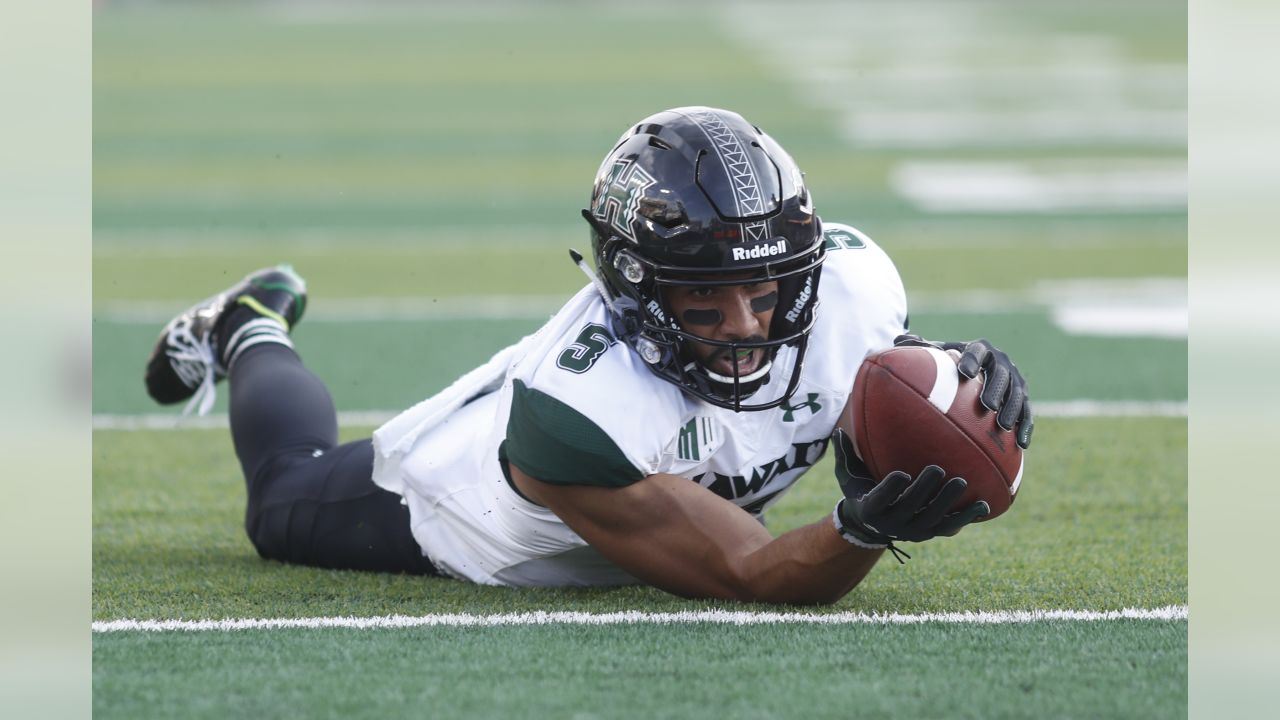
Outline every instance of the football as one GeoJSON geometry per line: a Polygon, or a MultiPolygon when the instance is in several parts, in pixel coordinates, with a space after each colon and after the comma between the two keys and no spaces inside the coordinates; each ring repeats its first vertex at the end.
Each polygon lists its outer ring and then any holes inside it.
{"type": "Polygon", "coordinates": [[[878,480],[896,469],[916,476],[929,464],[939,465],[950,477],[963,477],[969,485],[953,511],[978,500],[986,500],[991,510],[985,521],[1005,513],[1016,497],[1022,477],[1023,452],[1016,442],[1014,434],[997,426],[996,413],[985,408],[980,399],[983,376],[972,379],[961,377],[956,365],[960,353],[924,347],[896,347],[870,355],[859,368],[851,395],[838,425],[854,443],[855,451],[878,480]]]}

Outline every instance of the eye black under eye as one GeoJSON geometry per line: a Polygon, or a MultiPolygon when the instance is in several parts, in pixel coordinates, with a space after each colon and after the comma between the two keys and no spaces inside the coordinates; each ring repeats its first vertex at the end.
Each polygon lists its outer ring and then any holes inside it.
{"type": "Polygon", "coordinates": [[[768,312],[776,307],[778,300],[778,294],[776,290],[760,296],[750,299],[750,306],[753,312],[758,313],[768,312]]]}
{"type": "Polygon", "coordinates": [[[694,325],[711,326],[718,325],[722,319],[721,313],[715,309],[687,309],[680,315],[686,325],[694,325]]]}

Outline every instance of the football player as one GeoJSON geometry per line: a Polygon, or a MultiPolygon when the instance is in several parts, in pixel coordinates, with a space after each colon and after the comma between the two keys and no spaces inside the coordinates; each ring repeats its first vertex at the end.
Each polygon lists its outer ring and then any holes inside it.
{"type": "MultiPolygon", "coordinates": [[[[175,318],[163,331],[147,367],[146,388],[156,401],[209,409],[217,379],[229,378],[232,437],[249,488],[245,529],[262,557],[326,567],[441,574],[478,583],[515,586],[649,584],[682,596],[793,603],[835,602],[857,584],[892,543],[953,535],[989,510],[983,501],[949,513],[966,484],[932,465],[915,478],[899,473],[872,479],[836,425],[864,356],[897,343],[925,343],[906,333],[907,309],[900,277],[886,253],[854,227],[820,220],[796,162],[768,135],[731,111],[688,106],[655,114],[629,128],[602,161],[584,216],[590,229],[594,268],[572,253],[590,281],[542,328],[378,429],[372,439],[337,445],[336,412],[327,390],[296,355],[288,334],[306,309],[305,282],[287,266],[263,270],[175,318]],[[834,445],[843,498],[830,516],[773,538],[761,515],[834,445]]],[[[1029,444],[1033,418],[1023,379],[1006,355],[978,340],[957,344],[964,375],[986,374],[984,401],[1024,448],[1029,444]]]]}

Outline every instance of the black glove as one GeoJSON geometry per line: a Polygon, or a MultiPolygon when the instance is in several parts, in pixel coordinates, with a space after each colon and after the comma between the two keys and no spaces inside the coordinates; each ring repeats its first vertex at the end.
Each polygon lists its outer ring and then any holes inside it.
{"type": "MultiPolygon", "coordinates": [[[[888,474],[884,480],[860,495],[848,495],[837,504],[834,519],[838,530],[852,543],[867,548],[889,547],[893,541],[924,541],[937,536],[953,536],[967,524],[990,513],[989,505],[984,501],[977,501],[959,511],[948,514],[948,510],[963,494],[967,487],[966,480],[957,477],[947,480],[945,471],[935,465],[929,465],[914,480],[905,472],[895,471],[888,474]]],[[[851,490],[857,483],[841,481],[842,489],[851,490]]]]}
{"type": "Polygon", "coordinates": [[[997,349],[987,340],[981,339],[970,342],[938,342],[928,341],[914,335],[906,334],[894,338],[894,346],[911,346],[932,347],[943,350],[956,350],[962,353],[957,365],[960,374],[969,379],[975,378],[980,370],[985,371],[986,378],[980,400],[987,409],[998,412],[996,420],[1000,427],[1008,431],[1017,426],[1016,440],[1019,446],[1028,449],[1034,427],[1034,420],[1025,379],[1006,353],[997,349]]]}

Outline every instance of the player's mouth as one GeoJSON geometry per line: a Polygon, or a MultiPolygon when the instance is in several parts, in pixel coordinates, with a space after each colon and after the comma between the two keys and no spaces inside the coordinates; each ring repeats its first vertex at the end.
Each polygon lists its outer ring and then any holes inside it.
{"type": "Polygon", "coordinates": [[[759,368],[764,357],[764,351],[758,347],[750,349],[727,350],[717,355],[710,364],[710,369],[719,374],[728,377],[748,375],[759,368]],[[735,372],[734,358],[736,354],[737,363],[735,372]]]}

